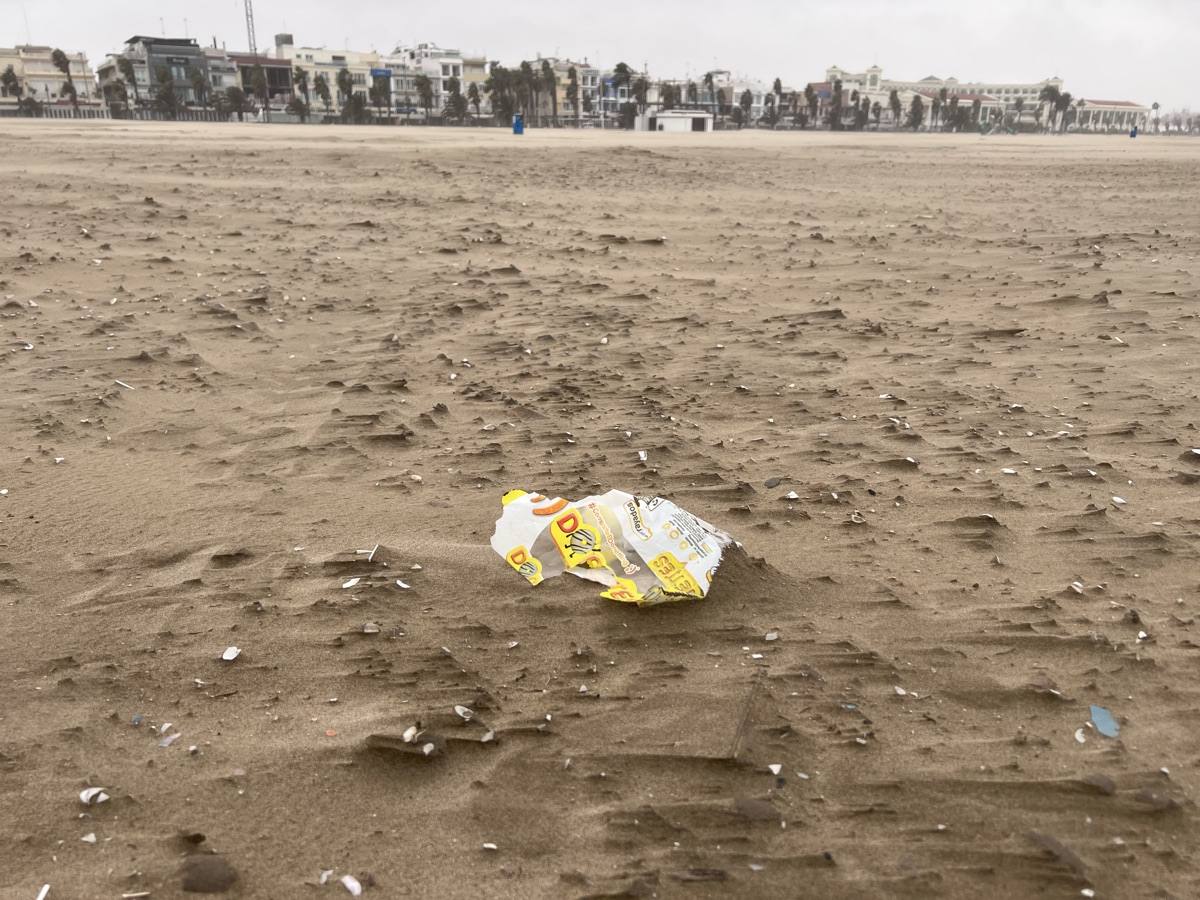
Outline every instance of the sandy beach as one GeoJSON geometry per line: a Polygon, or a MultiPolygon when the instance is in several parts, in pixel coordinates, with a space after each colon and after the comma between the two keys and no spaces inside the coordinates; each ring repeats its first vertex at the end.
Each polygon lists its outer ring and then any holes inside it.
{"type": "Polygon", "coordinates": [[[372,897],[1194,897],[1200,894],[1200,689],[1200,142],[1191,139],[755,132],[691,135],[443,129],[3,121],[0,166],[0,610],[0,895],[17,898],[185,897],[184,884],[240,898],[343,897],[348,874],[372,897]],[[517,487],[572,499],[614,488],[672,500],[738,538],[707,599],[644,609],[601,599],[594,585],[565,575],[531,588],[487,546],[504,492],[517,487]],[[403,737],[415,725],[435,747],[428,756],[403,737]],[[1104,735],[1091,706],[1111,712],[1120,733],[1104,735]],[[103,787],[105,802],[81,803],[86,788],[103,787]]]}

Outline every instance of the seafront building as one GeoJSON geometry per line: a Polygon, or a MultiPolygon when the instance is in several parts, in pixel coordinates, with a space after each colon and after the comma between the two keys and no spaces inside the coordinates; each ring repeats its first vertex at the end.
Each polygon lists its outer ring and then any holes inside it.
{"type": "MultiPolygon", "coordinates": [[[[836,66],[827,67],[824,82],[812,84],[820,99],[822,112],[827,111],[834,84],[840,80],[846,98],[854,91],[888,110],[891,92],[896,90],[906,115],[914,96],[919,94],[925,100],[927,127],[935,124],[930,114],[933,99],[950,101],[969,107],[978,101],[981,120],[1010,116],[1017,124],[1036,119],[1041,121],[1049,118],[1042,96],[1043,89],[1052,88],[1060,92],[1064,90],[1064,81],[1056,76],[1033,82],[961,82],[955,77],[940,78],[932,75],[915,81],[884,78],[882,67],[874,65],[861,72],[851,72],[836,66]]],[[[1144,126],[1151,112],[1149,107],[1129,101],[1091,100],[1081,97],[1074,97],[1069,122],[1077,130],[1126,130],[1134,125],[1144,126]]],[[[885,115],[889,122],[891,117],[890,110],[885,115]]]]}
{"type": "MultiPolygon", "coordinates": [[[[53,47],[27,44],[8,48],[0,47],[0,73],[12,66],[19,87],[12,93],[0,85],[0,115],[17,115],[19,99],[31,98],[42,106],[42,115],[55,117],[76,115],[76,111],[68,93],[62,92],[67,78],[52,62],[53,47]]],[[[109,113],[96,84],[96,79],[85,54],[81,52],[67,53],[68,66],[75,89],[79,115],[87,117],[105,117],[109,113]]]]}

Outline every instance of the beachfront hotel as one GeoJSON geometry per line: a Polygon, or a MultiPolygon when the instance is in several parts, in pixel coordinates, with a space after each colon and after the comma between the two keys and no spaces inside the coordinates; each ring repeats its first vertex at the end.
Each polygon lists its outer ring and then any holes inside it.
{"type": "MultiPolygon", "coordinates": [[[[978,99],[984,119],[1013,112],[1023,121],[1034,116],[1043,102],[1040,98],[1044,89],[1051,87],[1060,92],[1064,89],[1064,80],[1056,76],[1033,82],[962,82],[954,77],[941,78],[933,75],[915,81],[884,78],[882,67],[874,65],[861,72],[850,72],[835,65],[826,69],[825,82],[814,85],[820,95],[828,92],[834,82],[841,81],[844,93],[848,95],[855,90],[886,106],[892,90],[897,91],[906,110],[914,95],[919,94],[928,101],[940,96],[945,88],[947,100],[957,97],[959,103],[969,106],[978,99]]],[[[1132,101],[1100,100],[1076,96],[1072,103],[1084,102],[1076,109],[1073,124],[1077,130],[1126,130],[1134,125],[1144,126],[1151,112],[1150,108],[1132,101]]]]}

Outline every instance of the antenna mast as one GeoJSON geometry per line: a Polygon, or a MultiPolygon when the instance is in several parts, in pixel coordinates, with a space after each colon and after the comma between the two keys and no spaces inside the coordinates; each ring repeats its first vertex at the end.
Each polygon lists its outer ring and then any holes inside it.
{"type": "Polygon", "coordinates": [[[257,51],[254,18],[252,0],[245,0],[245,10],[247,27],[248,43],[249,52],[253,55],[257,56],[257,51]]]}

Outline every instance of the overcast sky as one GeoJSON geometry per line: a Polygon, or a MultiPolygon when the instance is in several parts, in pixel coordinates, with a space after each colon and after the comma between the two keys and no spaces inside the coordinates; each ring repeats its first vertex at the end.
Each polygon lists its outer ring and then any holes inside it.
{"type": "MultiPolygon", "coordinates": [[[[968,80],[1033,81],[1058,74],[1074,97],[1160,102],[1164,108],[1200,107],[1200,0],[858,0],[848,3],[825,0],[638,0],[617,3],[544,0],[405,2],[398,0],[254,0],[259,48],[271,47],[275,32],[293,32],[297,44],[341,48],[390,50],[395,44],[428,41],[510,63],[539,54],[585,58],[609,66],[623,60],[638,68],[647,63],[653,78],[695,76],[710,68],[723,68],[769,81],[778,75],[789,86],[822,79],[826,66],[834,64],[855,72],[877,62],[887,78],[916,79],[932,74],[968,80]]],[[[0,45],[29,42],[85,50],[94,64],[134,33],[185,35],[207,44],[214,36],[233,50],[247,46],[243,0],[0,0],[0,45]]]]}

